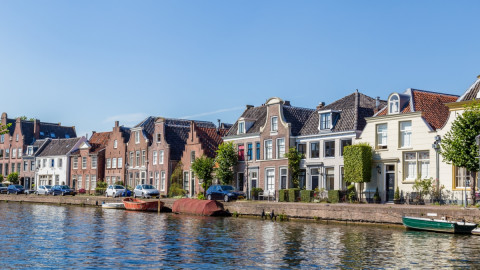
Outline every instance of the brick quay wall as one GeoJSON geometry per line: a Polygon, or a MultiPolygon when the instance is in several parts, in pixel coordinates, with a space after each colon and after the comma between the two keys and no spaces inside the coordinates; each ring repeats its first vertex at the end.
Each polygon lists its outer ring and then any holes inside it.
{"type": "MultiPolygon", "coordinates": [[[[260,216],[262,211],[269,212],[274,211],[276,215],[280,214],[284,214],[291,218],[344,222],[351,223],[402,224],[401,216],[425,216],[429,213],[436,213],[438,217],[447,216],[455,220],[460,220],[464,219],[471,222],[480,223],[480,211],[476,208],[469,208],[465,209],[458,206],[442,206],[428,205],[424,206],[410,205],[378,204],[348,204],[340,203],[336,204],[316,203],[288,203],[261,201],[236,201],[224,203],[225,209],[232,213],[237,213],[242,216],[260,216]]],[[[10,195],[0,194],[0,201],[58,204],[90,206],[101,206],[103,202],[121,202],[121,198],[108,198],[100,196],[47,196],[25,195],[10,195]]],[[[172,208],[175,199],[161,199],[165,203],[165,207],[172,208]]]]}

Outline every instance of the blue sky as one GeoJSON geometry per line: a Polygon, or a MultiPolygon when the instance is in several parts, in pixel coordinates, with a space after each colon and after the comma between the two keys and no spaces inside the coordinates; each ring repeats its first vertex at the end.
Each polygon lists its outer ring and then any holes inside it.
{"type": "Polygon", "coordinates": [[[148,115],[215,121],[234,122],[242,112],[246,104],[260,105],[270,97],[277,96],[291,101],[292,105],[313,108],[321,101],[329,103],[358,90],[373,97],[378,96],[385,99],[390,92],[414,88],[461,95],[480,73],[478,66],[480,41],[478,13],[480,1],[145,1],[36,1],[0,0],[0,73],[1,109],[11,117],[24,115],[47,121],[76,126],[78,135],[98,131],[110,131],[116,119],[126,126],[132,126],[148,115]]]}

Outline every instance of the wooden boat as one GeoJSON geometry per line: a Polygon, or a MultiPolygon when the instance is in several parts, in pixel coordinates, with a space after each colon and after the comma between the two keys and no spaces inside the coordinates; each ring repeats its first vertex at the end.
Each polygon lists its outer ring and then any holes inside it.
{"type": "Polygon", "coordinates": [[[102,204],[102,208],[107,209],[125,209],[125,206],[123,202],[121,203],[104,203],[102,204]]]}
{"type": "MultiPolygon", "coordinates": [[[[135,198],[125,198],[124,197],[123,202],[124,205],[127,210],[142,211],[158,211],[158,205],[159,201],[157,200],[148,200],[148,201],[135,198]]],[[[164,202],[160,202],[160,208],[162,208],[164,204],[164,202]]]]}
{"type": "Polygon", "coordinates": [[[175,201],[172,208],[172,212],[179,213],[183,213],[196,215],[211,216],[224,216],[230,214],[224,210],[223,204],[214,200],[204,200],[184,198],[183,199],[179,199],[175,201]]]}
{"type": "Polygon", "coordinates": [[[421,218],[415,217],[407,217],[405,216],[401,218],[404,225],[407,229],[424,230],[428,231],[441,232],[463,234],[471,234],[472,230],[476,228],[478,224],[472,223],[446,220],[446,219],[421,218]]]}

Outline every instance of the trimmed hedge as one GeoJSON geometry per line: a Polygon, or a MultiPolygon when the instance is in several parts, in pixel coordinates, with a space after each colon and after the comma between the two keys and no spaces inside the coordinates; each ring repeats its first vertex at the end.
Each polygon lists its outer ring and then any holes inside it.
{"type": "Polygon", "coordinates": [[[328,199],[330,203],[338,203],[339,201],[339,190],[329,190],[328,193],[328,199]]]}
{"type": "Polygon", "coordinates": [[[346,182],[352,182],[359,183],[370,182],[372,174],[372,157],[373,150],[371,146],[367,144],[363,143],[361,144],[352,145],[344,147],[344,178],[346,182]]]}
{"type": "Polygon", "coordinates": [[[310,202],[312,200],[314,193],[314,191],[312,190],[301,190],[300,193],[301,201],[304,202],[310,202]]]}
{"type": "Polygon", "coordinates": [[[300,189],[298,188],[291,188],[293,189],[288,189],[288,201],[291,202],[296,202],[298,197],[300,196],[300,189]]]}
{"type": "Polygon", "coordinates": [[[280,189],[279,192],[279,200],[280,202],[284,202],[288,201],[288,189],[280,189]]]}

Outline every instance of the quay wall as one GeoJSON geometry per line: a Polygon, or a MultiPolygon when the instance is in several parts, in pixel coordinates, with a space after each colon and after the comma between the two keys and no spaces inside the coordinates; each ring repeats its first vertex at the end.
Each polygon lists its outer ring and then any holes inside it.
{"type": "MultiPolygon", "coordinates": [[[[441,206],[429,205],[425,206],[413,205],[373,204],[348,204],[340,203],[336,204],[316,203],[291,203],[260,201],[236,201],[224,203],[224,208],[231,213],[235,213],[246,216],[260,216],[264,210],[267,214],[273,210],[276,215],[283,214],[291,218],[325,220],[360,223],[398,224],[402,224],[401,216],[427,216],[427,213],[436,213],[438,218],[446,216],[454,220],[460,220],[464,219],[470,222],[480,223],[480,210],[476,208],[469,208],[465,209],[458,206],[441,206]]],[[[121,198],[108,198],[100,196],[46,196],[24,195],[12,195],[0,194],[0,201],[58,204],[94,206],[100,206],[104,202],[121,202],[121,198]]],[[[165,203],[165,207],[172,208],[175,199],[161,199],[165,203]]]]}

